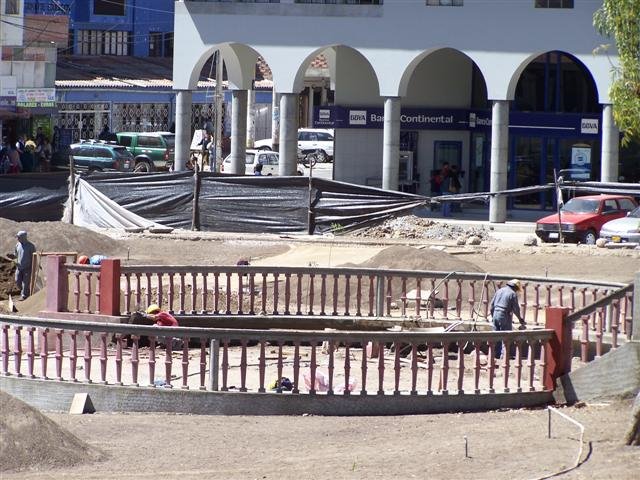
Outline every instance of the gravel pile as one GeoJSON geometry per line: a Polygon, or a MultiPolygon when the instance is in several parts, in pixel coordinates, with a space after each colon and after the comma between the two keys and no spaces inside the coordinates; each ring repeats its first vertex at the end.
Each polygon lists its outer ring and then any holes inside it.
{"type": "Polygon", "coordinates": [[[459,240],[461,237],[467,239],[474,236],[479,237],[480,240],[486,240],[491,238],[489,231],[483,227],[473,227],[439,222],[414,216],[404,216],[387,220],[382,224],[370,227],[353,233],[355,237],[380,238],[417,239],[448,240],[459,240]]]}

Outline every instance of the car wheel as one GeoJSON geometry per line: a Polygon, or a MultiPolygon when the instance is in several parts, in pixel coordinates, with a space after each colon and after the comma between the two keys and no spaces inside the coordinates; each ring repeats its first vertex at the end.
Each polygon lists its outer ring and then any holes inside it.
{"type": "Polygon", "coordinates": [[[134,169],[134,172],[148,173],[152,171],[153,169],[151,165],[148,161],[144,160],[140,160],[142,161],[137,162],[134,169]]]}
{"type": "Polygon", "coordinates": [[[321,163],[325,163],[329,161],[329,158],[325,151],[321,150],[318,150],[316,153],[317,162],[321,163]]]}
{"type": "Polygon", "coordinates": [[[598,237],[596,233],[593,229],[590,229],[584,234],[583,239],[583,243],[587,245],[595,245],[598,237]]]}
{"type": "Polygon", "coordinates": [[[549,240],[547,235],[543,235],[537,234],[537,236],[543,244],[544,243],[548,243],[549,240]]]}

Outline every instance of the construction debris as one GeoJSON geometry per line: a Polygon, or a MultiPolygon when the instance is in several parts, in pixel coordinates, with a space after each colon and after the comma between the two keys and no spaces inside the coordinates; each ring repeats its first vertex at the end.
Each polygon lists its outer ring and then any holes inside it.
{"type": "Polygon", "coordinates": [[[478,240],[474,239],[472,244],[478,244],[477,241],[487,240],[491,238],[489,230],[482,226],[469,226],[438,222],[428,219],[418,217],[411,215],[388,219],[382,224],[366,228],[352,234],[357,237],[379,238],[418,239],[445,240],[452,240],[461,241],[463,238],[466,244],[471,237],[478,237],[478,240]]]}

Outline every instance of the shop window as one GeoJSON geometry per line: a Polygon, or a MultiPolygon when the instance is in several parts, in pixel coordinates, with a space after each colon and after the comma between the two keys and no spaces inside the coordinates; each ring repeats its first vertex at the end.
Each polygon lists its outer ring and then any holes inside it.
{"type": "Polygon", "coordinates": [[[426,0],[426,5],[429,6],[463,6],[463,0],[426,0]]]}
{"type": "Polygon", "coordinates": [[[94,0],[94,15],[100,15],[123,16],[125,15],[125,0],[94,0]]]}
{"type": "Polygon", "coordinates": [[[574,0],[535,0],[535,8],[574,8],[574,0]]]}
{"type": "Polygon", "coordinates": [[[5,0],[5,11],[4,13],[8,15],[17,15],[20,13],[19,10],[19,0],[5,0]]]}

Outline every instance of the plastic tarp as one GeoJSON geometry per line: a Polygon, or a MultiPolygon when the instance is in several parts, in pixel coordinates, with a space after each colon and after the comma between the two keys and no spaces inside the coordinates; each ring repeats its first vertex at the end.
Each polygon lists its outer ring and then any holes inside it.
{"type": "Polygon", "coordinates": [[[64,204],[68,197],[68,172],[51,172],[49,173],[26,173],[14,175],[0,175],[0,216],[14,221],[59,221],[63,216],[64,204]]]}
{"type": "Polygon", "coordinates": [[[179,173],[148,173],[144,174],[130,173],[97,173],[83,177],[88,183],[110,199],[128,211],[149,221],[170,227],[187,229],[191,228],[192,220],[192,208],[194,187],[193,172],[181,172],[179,173]]]}
{"type": "Polygon", "coordinates": [[[145,219],[127,210],[111,200],[92,186],[86,180],[80,179],[76,182],[75,193],[73,223],[80,226],[85,227],[118,228],[128,229],[137,228],[158,228],[163,226],[145,219]]]}
{"type": "MultiPolygon", "coordinates": [[[[204,172],[199,175],[197,220],[200,230],[257,233],[308,233],[310,220],[314,232],[323,232],[338,226],[342,229],[355,228],[371,222],[380,220],[425,203],[428,199],[424,197],[320,179],[312,179],[310,188],[309,177],[249,176],[233,176],[204,172]]],[[[196,187],[193,172],[146,174],[96,174],[86,177],[86,181],[107,197],[127,210],[147,220],[176,228],[191,228],[193,216],[193,198],[196,187]]],[[[97,227],[103,213],[96,211],[94,215],[97,227]]]]}
{"type": "Polygon", "coordinates": [[[313,179],[314,192],[313,213],[315,225],[315,231],[320,233],[334,229],[347,230],[363,227],[372,223],[382,222],[387,218],[404,213],[428,202],[430,198],[412,194],[383,190],[378,188],[361,186],[347,183],[320,179],[313,179]]]}
{"type": "Polygon", "coordinates": [[[309,180],[304,177],[254,176],[230,177],[207,175],[206,171],[202,178],[199,199],[200,230],[217,231],[263,233],[307,233],[309,212],[309,180]]]}

